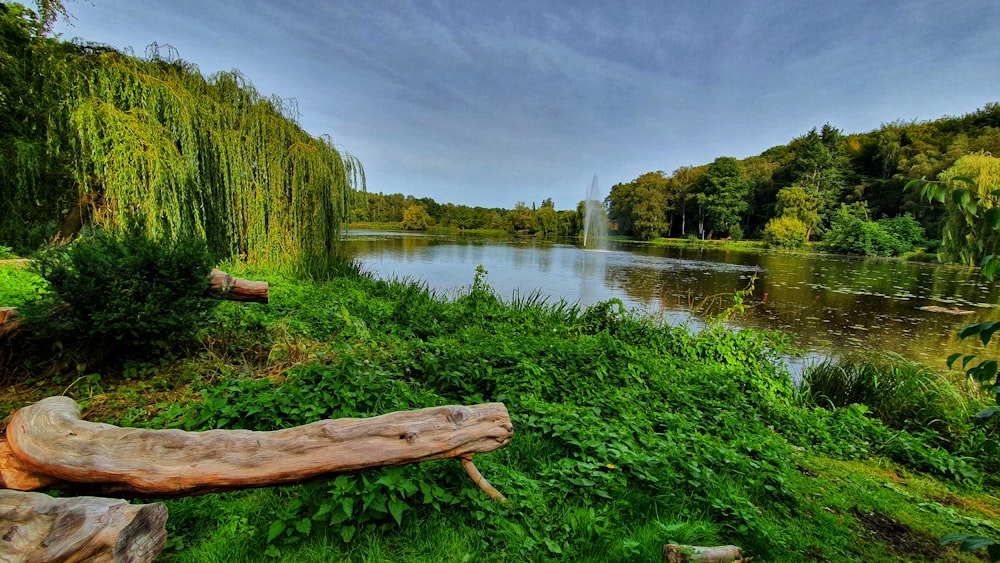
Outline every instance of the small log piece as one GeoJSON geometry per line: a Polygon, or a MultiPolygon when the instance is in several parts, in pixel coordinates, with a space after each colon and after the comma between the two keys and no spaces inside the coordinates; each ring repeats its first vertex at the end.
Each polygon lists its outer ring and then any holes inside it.
{"type": "Polygon", "coordinates": [[[167,509],[162,503],[131,505],[124,500],[90,497],[52,498],[45,494],[0,490],[0,560],[8,563],[33,562],[67,563],[86,562],[118,562],[143,563],[155,561],[166,540],[167,509]]]}
{"type": "Polygon", "coordinates": [[[268,303],[269,299],[268,289],[270,285],[265,281],[251,281],[234,277],[227,273],[214,268],[211,273],[209,292],[220,296],[225,299],[234,301],[268,303]]]}
{"type": "Polygon", "coordinates": [[[732,545],[708,547],[674,544],[666,544],[663,548],[665,558],[668,563],[685,563],[689,562],[706,563],[750,563],[754,558],[743,558],[741,548],[732,545]]]}
{"type": "Polygon", "coordinates": [[[22,482],[29,491],[35,489],[25,472],[81,485],[88,494],[109,493],[165,498],[322,479],[330,475],[372,467],[405,464],[450,457],[467,458],[505,446],[514,434],[509,415],[503,403],[437,407],[391,413],[370,418],[326,420],[278,431],[216,430],[201,432],[125,428],[80,420],[80,405],[66,396],[49,397],[13,413],[6,431],[7,444],[20,465],[3,477],[10,487],[22,482]]]}
{"type": "Polygon", "coordinates": [[[58,487],[60,481],[50,476],[35,472],[26,467],[12,452],[5,438],[0,437],[0,489],[8,489],[22,491],[50,490],[58,487]]]}

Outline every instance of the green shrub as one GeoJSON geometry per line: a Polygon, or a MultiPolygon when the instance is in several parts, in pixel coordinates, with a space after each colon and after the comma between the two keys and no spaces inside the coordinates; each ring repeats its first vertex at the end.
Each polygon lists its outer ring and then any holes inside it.
{"type": "Polygon", "coordinates": [[[768,248],[792,249],[797,249],[805,245],[808,228],[802,221],[793,217],[783,216],[771,219],[764,228],[763,233],[763,241],[768,248]]]}
{"type": "Polygon", "coordinates": [[[156,241],[132,234],[118,240],[102,233],[80,239],[67,247],[52,247],[41,253],[30,268],[45,280],[51,298],[25,308],[25,319],[38,332],[45,333],[52,329],[64,346],[73,341],[84,347],[156,349],[190,341],[216,301],[204,298],[213,261],[203,241],[192,237],[182,238],[175,241],[156,241]]]}
{"type": "Polygon", "coordinates": [[[899,246],[905,249],[899,253],[911,251],[916,247],[926,242],[925,233],[924,229],[911,215],[907,214],[898,217],[883,219],[877,221],[884,231],[899,241],[899,246]]]}
{"type": "Polygon", "coordinates": [[[866,218],[867,212],[863,206],[842,206],[831,222],[831,227],[826,239],[827,247],[835,252],[872,256],[898,256],[912,251],[916,246],[924,241],[923,228],[909,215],[875,221],[871,221],[866,218]]]}

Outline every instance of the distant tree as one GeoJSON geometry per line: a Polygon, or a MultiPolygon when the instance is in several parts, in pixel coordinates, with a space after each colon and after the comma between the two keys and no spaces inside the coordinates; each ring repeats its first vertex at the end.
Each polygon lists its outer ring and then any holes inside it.
{"type": "Polygon", "coordinates": [[[847,164],[840,156],[837,146],[840,138],[839,130],[825,125],[822,136],[815,128],[804,136],[796,139],[791,144],[796,156],[788,167],[793,179],[792,183],[801,187],[818,199],[820,204],[818,210],[820,220],[828,221],[832,213],[836,210],[846,186],[845,175],[847,171],[847,164]]]}
{"type": "Polygon", "coordinates": [[[699,232],[702,237],[706,238],[706,227],[710,233],[716,232],[728,233],[731,226],[741,223],[749,207],[750,184],[743,176],[738,160],[732,157],[718,157],[708,168],[698,182],[696,199],[699,209],[699,232]]]}
{"type": "Polygon", "coordinates": [[[403,217],[402,224],[403,228],[407,230],[425,230],[432,224],[432,220],[430,216],[426,211],[423,206],[414,204],[404,210],[402,216],[403,217]]]}
{"type": "Polygon", "coordinates": [[[648,172],[629,183],[615,185],[606,199],[609,211],[609,220],[617,226],[617,231],[622,234],[646,240],[661,236],[666,233],[668,227],[665,217],[667,179],[662,172],[648,172]]]}
{"type": "Polygon", "coordinates": [[[687,226],[686,222],[688,207],[695,198],[695,189],[701,176],[704,172],[705,167],[697,167],[686,166],[676,169],[669,179],[666,185],[666,204],[670,224],[678,227],[673,229],[679,237],[686,234],[687,226]],[[675,220],[679,214],[679,221],[675,220]]]}
{"type": "Polygon", "coordinates": [[[811,231],[817,224],[819,220],[819,211],[820,202],[817,196],[811,193],[804,188],[796,185],[778,190],[775,211],[777,217],[791,217],[799,220],[806,228],[806,242],[810,239],[811,231]]]}
{"type": "Polygon", "coordinates": [[[558,218],[558,235],[568,237],[575,237],[580,234],[582,230],[581,226],[582,224],[578,210],[563,210],[557,212],[558,218]]]}
{"type": "Polygon", "coordinates": [[[765,226],[763,230],[763,242],[768,248],[795,249],[802,247],[806,242],[808,228],[802,221],[795,217],[791,216],[782,216],[771,219],[765,226]]]}
{"type": "Polygon", "coordinates": [[[551,199],[547,199],[543,201],[541,208],[535,212],[536,226],[538,230],[544,236],[554,236],[558,234],[559,226],[559,219],[551,199]]]}
{"type": "Polygon", "coordinates": [[[513,212],[509,215],[510,223],[512,230],[516,232],[524,231],[531,232],[535,232],[536,228],[536,222],[535,211],[527,206],[523,201],[519,201],[515,205],[513,212]]]}

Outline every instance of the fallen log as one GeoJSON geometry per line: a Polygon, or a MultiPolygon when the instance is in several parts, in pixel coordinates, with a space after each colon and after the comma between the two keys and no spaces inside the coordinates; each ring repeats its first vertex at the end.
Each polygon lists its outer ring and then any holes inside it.
{"type": "Polygon", "coordinates": [[[154,561],[162,549],[167,536],[165,528],[167,509],[162,503],[132,505],[123,500],[91,497],[53,498],[43,494],[0,490],[0,560],[8,563],[33,562],[73,563],[80,562],[121,562],[142,563],[154,561]]]}
{"type": "Polygon", "coordinates": [[[125,428],[80,420],[80,406],[67,396],[50,397],[14,412],[6,429],[6,442],[17,464],[0,465],[4,485],[25,490],[51,488],[162,498],[317,480],[335,474],[373,467],[409,464],[433,459],[457,457],[478,486],[495,498],[502,498],[472,465],[472,456],[506,446],[514,434],[509,415],[503,403],[438,407],[396,412],[370,418],[325,420],[287,429],[267,432],[243,430],[214,430],[195,432],[125,428]]]}
{"type": "Polygon", "coordinates": [[[667,563],[686,563],[690,562],[703,563],[749,563],[753,558],[743,558],[742,551],[739,547],[733,545],[708,547],[674,544],[667,544],[662,548],[667,563]]]}
{"type": "Polygon", "coordinates": [[[234,301],[268,303],[269,299],[268,293],[269,285],[267,281],[252,281],[233,277],[229,274],[214,268],[211,273],[209,292],[225,299],[234,301]]]}

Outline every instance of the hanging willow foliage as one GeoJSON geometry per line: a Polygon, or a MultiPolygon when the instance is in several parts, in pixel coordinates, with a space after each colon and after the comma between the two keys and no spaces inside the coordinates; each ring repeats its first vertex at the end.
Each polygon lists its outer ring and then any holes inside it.
{"type": "Polygon", "coordinates": [[[337,252],[341,222],[359,190],[364,188],[364,172],[356,158],[335,148],[329,137],[311,137],[289,117],[296,109],[276,97],[262,97],[240,72],[219,73],[207,79],[194,67],[153,44],[143,60],[106,48],[68,45],[37,37],[35,70],[43,100],[46,135],[29,139],[0,155],[0,179],[9,184],[0,195],[4,216],[22,220],[3,222],[0,239],[27,240],[12,230],[45,223],[51,237],[76,207],[85,211],[90,223],[112,233],[138,230],[156,238],[193,234],[204,238],[216,256],[237,256],[250,263],[282,266],[315,276],[324,275],[337,252]],[[61,169],[63,180],[39,186],[50,174],[45,167],[61,169]]]}
{"type": "Polygon", "coordinates": [[[942,249],[948,260],[971,266],[978,265],[984,256],[1000,254],[1000,240],[995,229],[981,218],[986,210],[996,206],[998,198],[993,192],[1000,190],[1000,159],[985,153],[965,155],[957,160],[950,168],[939,174],[939,180],[947,184],[954,184],[971,190],[970,197],[978,199],[978,217],[972,216],[959,207],[952,198],[946,198],[945,203],[948,211],[942,234],[942,249]],[[956,183],[956,177],[971,180],[971,184],[961,181],[956,183]]]}

